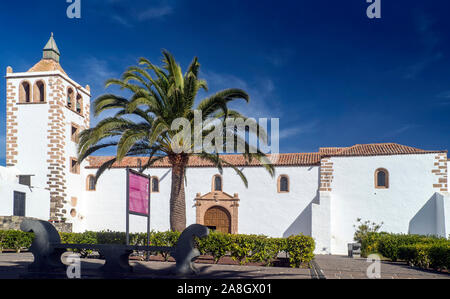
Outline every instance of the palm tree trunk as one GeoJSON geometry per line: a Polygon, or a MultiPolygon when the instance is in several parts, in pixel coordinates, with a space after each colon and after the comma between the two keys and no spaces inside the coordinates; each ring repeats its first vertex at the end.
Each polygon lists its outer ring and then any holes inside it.
{"type": "Polygon", "coordinates": [[[186,215],[185,192],[185,168],[187,164],[189,157],[184,154],[175,154],[173,155],[169,155],[169,160],[172,166],[171,196],[170,197],[170,226],[172,231],[177,231],[182,232],[186,227],[186,215]]]}

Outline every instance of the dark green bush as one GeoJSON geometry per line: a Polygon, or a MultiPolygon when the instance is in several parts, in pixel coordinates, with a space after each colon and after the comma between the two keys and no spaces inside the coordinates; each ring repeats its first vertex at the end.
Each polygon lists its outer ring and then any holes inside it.
{"type": "Polygon", "coordinates": [[[429,254],[429,250],[432,245],[426,244],[422,244],[418,243],[420,244],[403,245],[398,248],[398,258],[406,261],[409,265],[424,268],[428,268],[430,264],[429,254]]]}
{"type": "Polygon", "coordinates": [[[402,260],[406,261],[408,264],[424,268],[445,269],[449,269],[450,265],[450,241],[444,238],[440,238],[432,236],[397,234],[381,233],[367,233],[362,239],[362,255],[366,256],[371,253],[379,253],[384,257],[393,261],[402,260]]]}
{"type": "Polygon", "coordinates": [[[378,240],[378,249],[379,253],[385,257],[390,259],[393,261],[397,261],[399,252],[399,247],[401,246],[417,244],[433,244],[441,242],[446,239],[440,239],[436,237],[428,236],[416,235],[394,234],[385,234],[378,240]]]}
{"type": "Polygon", "coordinates": [[[280,251],[284,250],[285,246],[285,239],[277,238],[255,238],[253,241],[253,248],[252,252],[251,261],[256,262],[262,262],[267,266],[271,266],[273,262],[277,257],[280,251]]]}
{"type": "MultiPolygon", "coordinates": [[[[277,257],[280,251],[285,251],[290,257],[290,263],[292,267],[297,267],[303,263],[307,263],[313,258],[314,244],[314,240],[310,237],[300,235],[291,237],[287,239],[279,238],[270,238],[266,236],[258,235],[234,235],[217,232],[211,232],[207,238],[196,240],[197,246],[201,254],[209,254],[213,256],[215,264],[224,256],[229,255],[241,264],[252,262],[264,263],[266,265],[270,266],[277,257]]],[[[61,243],[72,244],[126,244],[126,236],[124,232],[103,231],[99,232],[87,231],[83,233],[60,233],[61,243]]],[[[33,233],[27,233],[20,231],[0,231],[0,251],[3,249],[12,249],[19,251],[24,248],[28,248],[32,244],[33,233]]],[[[177,232],[168,231],[166,232],[151,232],[150,237],[150,246],[156,246],[171,247],[175,246],[181,233],[177,232]]],[[[130,234],[130,245],[143,245],[147,244],[147,233],[138,233],[136,234],[130,234]]],[[[92,250],[79,250],[75,249],[72,251],[80,253],[81,257],[86,257],[92,254],[92,250]]],[[[169,259],[170,252],[155,252],[160,253],[166,261],[169,259]]]]}
{"type": "Polygon", "coordinates": [[[438,243],[433,245],[429,248],[428,252],[430,263],[430,267],[432,268],[441,270],[444,269],[450,270],[450,242],[444,243],[443,241],[442,243],[438,243]]]}
{"type": "Polygon", "coordinates": [[[285,249],[289,256],[290,262],[291,267],[299,267],[303,263],[309,263],[314,257],[315,242],[313,238],[308,236],[300,235],[294,235],[296,236],[291,236],[286,240],[286,244],[285,249]]]}
{"type": "Polygon", "coordinates": [[[260,237],[255,235],[242,235],[239,234],[235,235],[231,235],[231,241],[230,250],[231,258],[236,261],[238,261],[241,266],[249,262],[255,245],[254,243],[254,239],[260,237]]]}
{"type": "MultiPolygon", "coordinates": [[[[170,247],[175,246],[181,233],[179,232],[167,231],[165,232],[155,232],[151,234],[150,239],[150,245],[153,246],[164,246],[170,247]]],[[[168,261],[170,254],[169,252],[159,251],[161,252],[156,252],[162,255],[164,257],[165,261],[168,261]]]]}
{"type": "Polygon", "coordinates": [[[212,231],[207,238],[197,239],[198,248],[201,254],[209,254],[213,256],[215,263],[218,263],[220,259],[228,253],[231,249],[231,241],[232,243],[231,235],[212,231]]]}
{"type": "Polygon", "coordinates": [[[361,254],[363,257],[367,257],[369,255],[373,253],[378,253],[379,241],[386,233],[382,233],[370,232],[360,237],[362,238],[361,239],[361,254]]]}
{"type": "Polygon", "coordinates": [[[17,252],[19,252],[23,249],[30,247],[33,238],[33,234],[15,230],[8,230],[4,231],[0,231],[0,252],[4,249],[13,249],[17,252]]]}

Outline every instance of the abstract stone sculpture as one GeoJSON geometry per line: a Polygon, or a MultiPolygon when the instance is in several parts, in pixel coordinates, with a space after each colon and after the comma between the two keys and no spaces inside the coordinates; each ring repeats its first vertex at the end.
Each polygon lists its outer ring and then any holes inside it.
{"type": "Polygon", "coordinates": [[[198,272],[192,263],[201,254],[195,247],[195,237],[203,238],[209,234],[208,228],[202,225],[194,224],[185,229],[180,236],[176,247],[139,246],[135,246],[104,244],[61,244],[61,240],[58,232],[52,224],[46,221],[26,219],[20,225],[21,230],[34,233],[34,238],[32,244],[29,249],[33,253],[34,261],[29,267],[29,271],[51,272],[60,270],[64,270],[66,266],[61,262],[61,255],[68,249],[86,249],[98,251],[105,257],[105,265],[101,267],[101,271],[109,273],[127,273],[132,272],[132,268],[129,264],[129,256],[134,250],[154,252],[155,251],[164,251],[171,252],[176,261],[175,274],[180,275],[192,275],[198,272]]]}
{"type": "Polygon", "coordinates": [[[193,224],[188,227],[183,231],[178,240],[175,251],[174,256],[176,263],[175,273],[178,275],[188,275],[197,274],[198,272],[194,265],[194,261],[200,254],[199,250],[195,246],[195,237],[201,238],[206,237],[209,233],[209,229],[203,225],[197,224],[193,224]]]}
{"type": "Polygon", "coordinates": [[[65,266],[61,261],[61,256],[65,251],[65,249],[59,248],[54,248],[52,244],[59,243],[61,242],[59,234],[52,224],[46,221],[25,219],[21,224],[20,227],[22,231],[34,233],[34,239],[29,249],[32,253],[34,257],[34,262],[29,267],[29,271],[57,271],[64,270],[65,266]]]}

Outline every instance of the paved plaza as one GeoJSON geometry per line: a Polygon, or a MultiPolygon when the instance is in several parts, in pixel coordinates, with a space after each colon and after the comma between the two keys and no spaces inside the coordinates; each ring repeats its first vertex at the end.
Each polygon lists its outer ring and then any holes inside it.
{"type": "MultiPolygon", "coordinates": [[[[370,264],[365,258],[350,258],[346,256],[328,255],[316,255],[315,260],[318,265],[327,279],[367,279],[367,269],[370,264]]],[[[450,279],[450,275],[449,274],[415,268],[409,266],[404,263],[397,263],[382,261],[381,264],[381,279],[450,279]]]]}
{"type": "MultiPolygon", "coordinates": [[[[299,269],[276,267],[225,265],[195,264],[201,273],[195,278],[222,279],[309,279],[319,277],[310,269],[299,269]]],[[[362,279],[367,278],[366,271],[369,264],[362,258],[356,258],[352,259],[344,256],[326,256],[318,255],[315,259],[316,265],[315,269],[322,272],[327,279],[362,279]]],[[[66,278],[64,274],[51,274],[37,273],[30,275],[27,271],[27,267],[33,260],[32,253],[1,253],[0,258],[0,279],[35,278],[66,278]]],[[[450,279],[449,274],[412,268],[402,263],[381,262],[381,279],[450,279]]],[[[178,278],[171,273],[174,266],[173,262],[141,261],[129,261],[134,268],[133,273],[128,274],[122,278],[136,279],[141,278],[178,278]]],[[[102,274],[98,269],[105,261],[98,259],[81,259],[81,278],[118,278],[102,274]]]]}

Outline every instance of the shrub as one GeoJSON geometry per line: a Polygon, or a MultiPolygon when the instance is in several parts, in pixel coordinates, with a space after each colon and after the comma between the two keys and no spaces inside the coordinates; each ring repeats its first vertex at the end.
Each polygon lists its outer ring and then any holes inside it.
{"type": "Polygon", "coordinates": [[[387,233],[382,233],[370,232],[360,237],[362,238],[361,239],[361,256],[366,257],[371,254],[374,253],[379,253],[379,243],[380,239],[387,233]]]}
{"type": "Polygon", "coordinates": [[[259,236],[253,235],[231,235],[231,240],[230,251],[232,259],[239,262],[240,265],[243,265],[249,262],[252,251],[254,247],[253,240],[259,236]]]}
{"type": "Polygon", "coordinates": [[[442,242],[446,239],[441,239],[436,237],[428,236],[416,235],[394,234],[383,234],[380,238],[378,242],[378,252],[385,257],[389,258],[393,261],[397,261],[399,253],[399,247],[407,245],[419,244],[432,244],[442,242]]]}
{"type": "Polygon", "coordinates": [[[359,242],[357,243],[362,243],[362,239],[366,237],[369,234],[378,232],[384,223],[378,224],[374,222],[369,221],[365,221],[363,222],[361,218],[357,219],[358,226],[354,225],[356,229],[354,236],[354,241],[359,242]]]}
{"type": "Polygon", "coordinates": [[[294,235],[296,236],[291,236],[286,240],[286,244],[285,249],[289,256],[290,266],[294,268],[299,266],[303,263],[309,263],[313,259],[314,255],[315,243],[313,238],[308,236],[300,235],[294,235]]]}
{"type": "MultiPolygon", "coordinates": [[[[153,246],[166,246],[170,247],[175,246],[181,233],[179,232],[167,231],[165,232],[156,232],[151,234],[150,239],[150,244],[153,246]]],[[[168,261],[170,254],[170,252],[160,251],[156,253],[160,253],[163,256],[165,261],[168,261]]]]}
{"type": "Polygon", "coordinates": [[[424,268],[428,268],[430,264],[429,256],[428,253],[431,245],[425,244],[414,244],[412,245],[403,245],[399,247],[398,252],[398,257],[403,260],[404,260],[410,265],[424,268]]]}
{"type": "Polygon", "coordinates": [[[198,248],[201,254],[212,254],[215,263],[218,263],[220,259],[228,253],[231,249],[231,245],[232,239],[230,235],[219,232],[214,232],[214,231],[209,234],[207,238],[197,239],[198,248]]]}
{"type": "MultiPolygon", "coordinates": [[[[62,233],[60,232],[61,243],[72,244],[98,244],[97,233],[91,231],[87,231],[83,233],[62,233]]],[[[92,254],[93,250],[83,249],[70,249],[70,251],[76,252],[80,254],[81,257],[86,257],[92,254]]]]}
{"type": "MultiPolygon", "coordinates": [[[[96,237],[98,244],[119,244],[123,245],[126,244],[126,233],[124,232],[115,232],[107,230],[108,231],[104,231],[96,232],[96,237]]],[[[130,234],[130,240],[132,239],[131,236],[134,234],[130,234]]]]}
{"type": "Polygon", "coordinates": [[[441,269],[439,270],[445,269],[450,270],[450,242],[446,243],[442,242],[431,246],[429,249],[428,253],[430,262],[430,267],[436,269],[441,269]]]}
{"type": "Polygon", "coordinates": [[[22,249],[30,247],[33,239],[33,235],[34,234],[25,232],[14,230],[9,230],[5,231],[1,231],[1,244],[0,246],[2,250],[5,249],[13,249],[17,252],[19,253],[22,249]]]}
{"type": "Polygon", "coordinates": [[[271,266],[273,262],[277,257],[279,252],[284,248],[285,244],[284,239],[278,238],[255,238],[253,244],[253,252],[251,257],[251,261],[256,262],[263,262],[267,266],[271,266]]]}
{"type": "MultiPolygon", "coordinates": [[[[264,264],[270,266],[277,257],[280,251],[285,251],[289,254],[291,267],[297,267],[303,263],[309,262],[313,258],[314,242],[313,238],[300,235],[291,237],[287,239],[279,238],[271,238],[261,235],[234,235],[217,232],[211,232],[207,238],[200,239],[196,239],[197,247],[202,254],[210,254],[214,257],[214,262],[218,263],[222,257],[228,254],[242,265],[249,262],[259,262],[264,264]]],[[[99,232],[87,231],[83,233],[59,233],[62,243],[71,244],[126,244],[126,236],[124,232],[103,231],[99,232]]],[[[14,231],[0,231],[0,251],[3,249],[14,249],[19,252],[23,248],[27,248],[31,245],[33,237],[33,233],[27,233],[20,231],[14,231]]],[[[151,232],[150,237],[150,245],[154,246],[171,247],[175,246],[181,233],[177,232],[168,231],[166,232],[151,232]]],[[[130,234],[130,245],[143,245],[147,244],[147,233],[138,233],[136,234],[130,234]]],[[[71,251],[78,252],[83,257],[89,256],[93,250],[82,250],[74,249],[71,251]]],[[[159,252],[167,262],[171,253],[161,251],[159,252]]]]}

